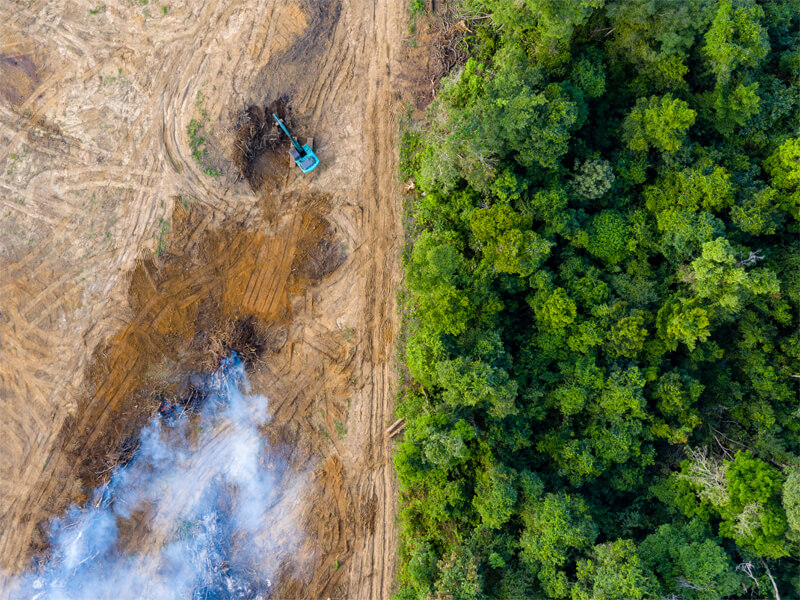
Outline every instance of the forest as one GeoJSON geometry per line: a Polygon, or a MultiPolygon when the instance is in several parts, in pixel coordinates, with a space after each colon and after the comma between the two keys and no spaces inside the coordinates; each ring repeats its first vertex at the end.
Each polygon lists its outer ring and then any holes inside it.
{"type": "Polygon", "coordinates": [[[800,338],[798,334],[800,181],[800,4],[795,0],[568,0],[460,0],[470,58],[443,79],[423,123],[409,124],[401,137],[400,176],[415,185],[405,220],[409,242],[404,255],[402,382],[398,413],[407,423],[394,460],[401,487],[399,600],[657,599],[800,598],[800,338]]]}

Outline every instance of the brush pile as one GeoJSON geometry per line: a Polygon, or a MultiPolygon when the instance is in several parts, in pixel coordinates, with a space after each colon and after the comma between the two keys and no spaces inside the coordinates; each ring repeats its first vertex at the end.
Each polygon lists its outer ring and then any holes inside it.
{"type": "Polygon", "coordinates": [[[286,99],[279,99],[264,106],[253,105],[241,111],[237,119],[236,134],[232,159],[240,173],[251,185],[255,189],[260,186],[257,163],[262,156],[268,153],[274,153],[288,144],[288,140],[272,117],[273,112],[291,128],[286,99]]]}

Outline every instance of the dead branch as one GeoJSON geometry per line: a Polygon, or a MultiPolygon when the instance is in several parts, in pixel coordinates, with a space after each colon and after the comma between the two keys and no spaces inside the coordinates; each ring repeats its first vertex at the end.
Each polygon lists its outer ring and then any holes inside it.
{"type": "Polygon", "coordinates": [[[778,588],[769,568],[763,558],[760,560],[765,569],[767,575],[773,587],[775,600],[781,600],[781,596],[780,596],[778,588]]]}
{"type": "Polygon", "coordinates": [[[745,562],[739,564],[736,568],[737,571],[740,571],[747,575],[755,584],[758,589],[759,585],[758,581],[753,572],[754,568],[752,562],[745,562]]]}

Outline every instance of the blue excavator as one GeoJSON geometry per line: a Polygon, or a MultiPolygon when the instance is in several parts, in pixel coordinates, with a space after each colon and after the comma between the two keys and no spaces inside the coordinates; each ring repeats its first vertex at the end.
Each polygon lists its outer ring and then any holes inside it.
{"type": "Polygon", "coordinates": [[[273,118],[289,138],[292,143],[293,147],[290,151],[290,155],[303,173],[308,173],[314,170],[319,164],[319,159],[308,144],[301,146],[299,143],[291,134],[280,118],[274,113],[272,113],[273,118]]]}

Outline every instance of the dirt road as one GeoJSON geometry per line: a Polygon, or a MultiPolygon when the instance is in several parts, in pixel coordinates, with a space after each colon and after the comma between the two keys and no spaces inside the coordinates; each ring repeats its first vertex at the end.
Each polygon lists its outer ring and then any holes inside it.
{"type": "Polygon", "coordinates": [[[249,316],[257,319],[270,342],[252,370],[253,388],[271,398],[274,416],[269,435],[288,449],[296,468],[310,473],[311,487],[301,516],[308,537],[297,564],[284,572],[283,591],[296,597],[388,598],[392,585],[397,532],[394,523],[396,485],[384,431],[393,415],[395,307],[401,228],[394,150],[400,102],[397,85],[406,18],[402,2],[267,0],[149,3],[36,0],[0,3],[0,276],[0,566],[12,572],[26,566],[33,552],[45,548],[43,523],[70,503],[84,499],[130,431],[154,410],[157,394],[175,384],[180,373],[214,357],[214,339],[200,335],[215,329],[223,337],[249,316]],[[313,136],[322,165],[310,178],[287,175],[254,192],[231,162],[239,113],[250,105],[260,105],[287,97],[299,136],[313,136]],[[194,119],[197,132],[194,157],[187,128],[194,119]]]}

